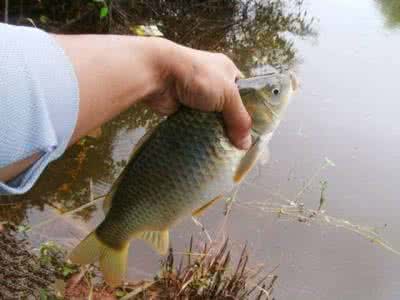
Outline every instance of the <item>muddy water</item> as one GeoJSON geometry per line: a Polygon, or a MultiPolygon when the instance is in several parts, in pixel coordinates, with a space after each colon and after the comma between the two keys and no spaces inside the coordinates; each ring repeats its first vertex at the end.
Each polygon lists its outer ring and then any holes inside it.
{"type": "MultiPolygon", "coordinates": [[[[271,142],[271,162],[254,170],[241,188],[224,231],[232,241],[234,249],[238,251],[245,242],[250,245],[251,265],[264,264],[267,271],[273,270],[280,277],[275,291],[276,299],[400,299],[400,257],[382,248],[349,230],[318,222],[299,222],[297,217],[287,217],[268,210],[276,203],[286,205],[285,199],[297,200],[307,208],[318,208],[321,194],[321,180],[327,187],[324,194],[326,214],[337,217],[378,230],[396,249],[400,249],[400,222],[398,216],[400,208],[397,174],[400,170],[399,140],[400,132],[399,112],[400,26],[400,8],[396,1],[346,0],[306,1],[301,8],[291,6],[291,10],[304,12],[319,19],[310,29],[295,18],[286,21],[270,17],[282,9],[278,6],[268,11],[248,12],[258,17],[241,20],[239,25],[232,28],[224,26],[225,22],[237,21],[238,15],[234,8],[218,12],[221,18],[212,18],[212,11],[199,16],[183,10],[179,25],[185,22],[196,26],[178,26],[177,21],[167,16],[159,15],[164,25],[161,29],[169,37],[191,46],[224,51],[233,57],[247,74],[258,71],[250,66],[267,61],[275,65],[295,68],[301,80],[301,87],[290,107],[287,115],[271,142]],[[320,170],[327,158],[335,164],[320,170]],[[273,30],[267,25],[276,24],[273,30]]],[[[53,216],[88,202],[91,195],[102,195],[123,166],[130,149],[147,128],[156,125],[157,118],[143,109],[132,109],[103,128],[101,137],[85,139],[69,150],[63,159],[50,166],[33,191],[20,199],[8,198],[0,208],[0,220],[11,220],[19,224],[37,224],[53,216]]],[[[54,239],[71,247],[104,217],[98,206],[79,212],[74,218],[59,219],[31,235],[33,240],[54,239]]],[[[129,278],[152,277],[158,268],[159,257],[139,241],[131,249],[129,260],[129,278]]],[[[182,252],[192,234],[200,243],[208,238],[189,218],[172,230],[172,244],[176,252],[182,252]]],[[[216,238],[223,219],[223,204],[211,208],[201,220],[212,237],[216,238]]]]}

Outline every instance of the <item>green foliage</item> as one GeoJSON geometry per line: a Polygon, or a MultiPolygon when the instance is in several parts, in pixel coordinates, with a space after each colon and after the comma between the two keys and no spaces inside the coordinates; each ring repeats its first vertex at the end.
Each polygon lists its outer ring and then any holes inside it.
{"type": "Polygon", "coordinates": [[[117,289],[115,292],[115,296],[119,298],[126,296],[127,292],[121,289],[117,289]]]}
{"type": "Polygon", "coordinates": [[[46,300],[48,299],[47,292],[45,289],[40,289],[40,300],[46,300]]]}
{"type": "Polygon", "coordinates": [[[109,9],[106,0],[91,0],[95,3],[99,4],[100,6],[99,13],[100,19],[107,17],[109,14],[109,9]]]}
{"type": "Polygon", "coordinates": [[[31,227],[27,224],[20,224],[22,225],[18,225],[17,228],[17,232],[21,233],[25,233],[29,231],[31,227]]]}
{"type": "Polygon", "coordinates": [[[65,260],[65,250],[61,246],[51,241],[40,244],[39,251],[40,255],[39,257],[41,264],[49,266],[50,265],[54,267],[59,275],[63,278],[67,278],[71,275],[78,272],[79,270],[78,266],[70,263],[65,260]]]}
{"type": "Polygon", "coordinates": [[[108,14],[108,7],[105,6],[101,8],[100,11],[100,18],[103,18],[107,16],[108,14]]]}
{"type": "Polygon", "coordinates": [[[393,28],[400,27],[400,1],[398,0],[376,0],[381,11],[386,20],[386,26],[390,28],[393,28]]]}

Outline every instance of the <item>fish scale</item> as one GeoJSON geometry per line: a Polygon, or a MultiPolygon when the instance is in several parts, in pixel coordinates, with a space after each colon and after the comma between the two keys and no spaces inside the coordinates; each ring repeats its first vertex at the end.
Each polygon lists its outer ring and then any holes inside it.
{"type": "Polygon", "coordinates": [[[126,269],[129,242],[132,238],[145,240],[161,254],[165,254],[169,246],[169,228],[186,215],[198,215],[220,198],[227,195],[239,184],[258,159],[279,123],[280,117],[285,110],[296,82],[291,74],[268,74],[261,77],[239,80],[239,90],[244,104],[252,119],[253,144],[249,150],[240,150],[232,145],[226,134],[221,113],[199,111],[182,106],[177,112],[158,125],[154,130],[146,134],[139,143],[125,168],[115,183],[105,201],[105,208],[110,208],[103,222],[76,247],[69,256],[72,262],[83,264],[92,263],[98,260],[106,281],[111,285],[115,286],[119,284],[126,269]]]}
{"type": "Polygon", "coordinates": [[[166,122],[162,123],[152,137],[140,150],[132,161],[127,166],[128,171],[120,183],[121,188],[115,193],[111,209],[105,220],[96,231],[99,238],[108,244],[117,243],[114,237],[118,236],[123,241],[134,232],[145,230],[160,230],[173,223],[177,214],[182,214],[189,210],[194,209],[194,205],[200,206],[211,199],[199,199],[201,187],[210,181],[216,179],[221,172],[219,165],[229,165],[234,161],[238,162],[245,152],[231,145],[225,134],[222,118],[219,113],[204,113],[184,107],[166,122]],[[114,217],[123,220],[116,227],[114,217]],[[151,205],[152,209],[144,210],[142,209],[151,205]],[[113,237],[112,241],[109,240],[110,232],[113,237]],[[223,144],[230,145],[229,147],[221,145],[223,144]],[[155,161],[154,157],[161,158],[155,161]]]}

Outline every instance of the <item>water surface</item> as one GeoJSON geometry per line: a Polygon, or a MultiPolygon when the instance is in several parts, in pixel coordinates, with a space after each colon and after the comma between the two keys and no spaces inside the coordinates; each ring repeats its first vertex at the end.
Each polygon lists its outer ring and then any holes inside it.
{"type": "MultiPolygon", "coordinates": [[[[282,198],[294,200],[327,158],[336,164],[319,172],[311,184],[298,199],[305,207],[316,208],[319,204],[322,181],[328,182],[325,197],[327,214],[350,220],[354,223],[376,227],[395,248],[400,249],[398,172],[400,168],[399,76],[400,64],[400,8],[396,0],[374,0],[309,0],[299,7],[291,4],[289,9],[269,4],[265,10],[249,11],[249,19],[240,19],[236,7],[220,11],[196,10],[172,8],[179,18],[173,18],[167,13],[157,16],[162,22],[161,29],[167,37],[195,47],[223,51],[232,57],[247,74],[263,71],[252,66],[268,62],[276,67],[295,68],[301,81],[301,87],[271,143],[272,158],[269,164],[253,171],[241,189],[234,205],[226,228],[235,249],[239,250],[246,241],[249,245],[252,265],[264,264],[266,270],[272,270],[280,276],[275,291],[276,299],[400,299],[400,257],[347,230],[324,224],[299,222],[296,218],[288,218],[260,209],[272,203],[286,204],[282,198]],[[311,15],[318,20],[309,26],[311,15]],[[227,22],[238,23],[234,26],[226,26],[227,22]],[[292,18],[287,17],[287,12],[292,12],[292,18]]],[[[96,195],[104,193],[122,168],[131,148],[147,128],[157,124],[157,118],[150,112],[140,109],[132,109],[104,127],[101,137],[85,139],[71,149],[62,159],[50,166],[35,189],[16,203],[14,199],[7,199],[11,205],[0,206],[0,218],[18,223],[36,224],[52,216],[79,206],[89,201],[90,189],[96,195]]],[[[59,220],[32,237],[37,241],[41,239],[55,239],[69,246],[73,244],[103,218],[101,210],[93,207],[81,212],[72,219],[59,220]]],[[[131,249],[129,260],[129,278],[152,277],[158,268],[159,257],[142,242],[136,242],[131,249]]],[[[172,230],[171,239],[176,252],[183,251],[191,235],[203,242],[206,238],[199,228],[189,218],[172,230]]],[[[201,220],[213,238],[222,221],[223,204],[221,203],[208,211],[201,220]]],[[[138,7],[144,21],[148,20],[150,12],[138,7]]]]}

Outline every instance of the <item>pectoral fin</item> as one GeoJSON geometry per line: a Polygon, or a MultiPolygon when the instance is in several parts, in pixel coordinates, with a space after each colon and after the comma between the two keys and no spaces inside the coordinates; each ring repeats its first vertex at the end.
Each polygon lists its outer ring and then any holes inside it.
{"type": "Polygon", "coordinates": [[[163,231],[146,231],[141,233],[137,238],[141,239],[145,241],[161,255],[165,255],[168,251],[169,243],[169,233],[168,229],[163,231]]]}
{"type": "Polygon", "coordinates": [[[201,207],[192,212],[192,216],[197,217],[202,215],[206,209],[210,207],[216,202],[222,198],[224,197],[221,195],[219,195],[212,200],[207,203],[201,207]]]}
{"type": "Polygon", "coordinates": [[[237,184],[239,182],[245,177],[255,164],[260,155],[261,151],[261,144],[260,140],[257,140],[247,152],[243,158],[242,158],[234,176],[234,180],[237,184]]]}

